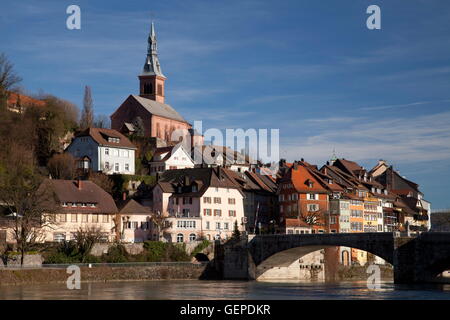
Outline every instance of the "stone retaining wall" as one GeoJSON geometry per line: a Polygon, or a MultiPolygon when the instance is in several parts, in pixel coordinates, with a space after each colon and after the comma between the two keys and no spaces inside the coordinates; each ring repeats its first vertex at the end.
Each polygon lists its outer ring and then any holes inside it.
{"type": "MultiPolygon", "coordinates": [[[[152,266],[114,267],[104,266],[91,268],[85,267],[81,267],[81,282],[96,281],[119,281],[140,280],[187,279],[199,279],[207,266],[205,265],[185,264],[187,265],[161,266],[152,266]]],[[[44,268],[42,269],[30,269],[0,270],[0,286],[5,285],[24,284],[66,282],[69,275],[65,268],[59,269],[44,268]]]]}

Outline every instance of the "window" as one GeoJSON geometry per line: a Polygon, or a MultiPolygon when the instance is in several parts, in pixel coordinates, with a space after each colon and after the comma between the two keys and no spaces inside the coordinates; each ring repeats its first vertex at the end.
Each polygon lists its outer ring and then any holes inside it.
{"type": "Polygon", "coordinates": [[[214,203],[217,204],[221,204],[221,198],[219,197],[214,197],[214,203]]]}
{"type": "Polygon", "coordinates": [[[71,222],[77,222],[77,214],[71,214],[71,222]]]}
{"type": "Polygon", "coordinates": [[[105,155],[109,155],[109,148],[105,148],[105,155]]]}
{"type": "Polygon", "coordinates": [[[235,200],[235,198],[228,198],[228,204],[233,205],[236,203],[235,200]]]}
{"type": "Polygon", "coordinates": [[[228,230],[229,228],[229,224],[230,223],[226,222],[224,224],[224,230],[228,230]]]}
{"type": "Polygon", "coordinates": [[[317,204],[308,204],[307,206],[307,210],[311,212],[314,212],[319,210],[319,208],[317,204]]]}
{"type": "Polygon", "coordinates": [[[196,235],[192,233],[189,235],[189,241],[191,241],[191,242],[196,240],[196,235]]]}
{"type": "Polygon", "coordinates": [[[125,165],[125,170],[128,171],[129,171],[129,165],[127,162],[125,165]]]}
{"type": "Polygon", "coordinates": [[[184,241],[183,236],[184,235],[180,233],[178,234],[177,235],[177,242],[179,243],[184,241]]]}
{"type": "Polygon", "coordinates": [[[209,203],[210,205],[211,201],[211,197],[204,197],[203,200],[204,203],[209,203]]]}
{"type": "Polygon", "coordinates": [[[81,217],[82,217],[82,221],[80,222],[84,223],[87,223],[88,221],[88,215],[86,214],[82,214],[81,217]]]}
{"type": "Polygon", "coordinates": [[[206,227],[205,227],[208,231],[210,228],[210,223],[208,220],[206,223],[206,227]]]}
{"type": "Polygon", "coordinates": [[[182,213],[184,217],[189,217],[190,211],[191,210],[187,208],[183,208],[185,209],[182,209],[182,213]]]}
{"type": "Polygon", "coordinates": [[[234,210],[229,210],[228,212],[230,217],[236,217],[236,211],[234,210]]]}
{"type": "Polygon", "coordinates": [[[220,222],[216,222],[216,230],[220,230],[221,228],[221,223],[220,222]]]}
{"type": "Polygon", "coordinates": [[[92,217],[92,223],[98,223],[98,221],[99,215],[97,214],[93,214],[92,217]]]}
{"type": "Polygon", "coordinates": [[[105,166],[104,166],[106,170],[109,170],[110,169],[110,165],[109,162],[105,162],[105,166]]]}
{"type": "Polygon", "coordinates": [[[109,215],[105,214],[103,216],[103,223],[109,223],[109,215]]]}
{"type": "Polygon", "coordinates": [[[221,210],[219,209],[215,209],[214,212],[214,216],[221,216],[221,210]]]}
{"type": "Polygon", "coordinates": [[[59,217],[59,221],[62,222],[66,222],[67,218],[66,219],[66,214],[60,214],[59,217]]]}
{"type": "Polygon", "coordinates": [[[115,163],[115,171],[118,172],[119,170],[119,163],[115,163]]]}
{"type": "Polygon", "coordinates": [[[207,216],[211,216],[211,209],[204,209],[204,215],[207,216]]]}
{"type": "Polygon", "coordinates": [[[183,197],[183,204],[192,204],[192,197],[183,197]]]}
{"type": "Polygon", "coordinates": [[[308,195],[307,199],[310,200],[319,200],[318,194],[308,194],[308,195]]]}
{"type": "Polygon", "coordinates": [[[330,219],[330,224],[336,224],[336,217],[335,216],[331,216],[330,219]]]}

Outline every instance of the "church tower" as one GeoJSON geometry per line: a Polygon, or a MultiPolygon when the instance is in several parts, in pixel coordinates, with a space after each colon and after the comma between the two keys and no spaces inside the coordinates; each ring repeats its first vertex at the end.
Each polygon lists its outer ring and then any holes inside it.
{"type": "Polygon", "coordinates": [[[148,47],[146,60],[144,66],[142,73],[138,76],[140,83],[140,96],[146,98],[162,103],[164,103],[165,89],[164,85],[166,79],[164,75],[162,74],[160,65],[157,54],[157,43],[154,25],[152,21],[150,33],[148,39],[148,47]]]}

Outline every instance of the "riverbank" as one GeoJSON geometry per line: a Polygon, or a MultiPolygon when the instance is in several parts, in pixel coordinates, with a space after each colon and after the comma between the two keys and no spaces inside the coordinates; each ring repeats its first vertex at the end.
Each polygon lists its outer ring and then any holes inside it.
{"type": "MultiPolygon", "coordinates": [[[[167,265],[143,266],[97,266],[90,268],[86,266],[80,267],[81,273],[81,282],[98,282],[121,281],[148,280],[195,280],[200,278],[205,271],[206,265],[202,264],[178,264],[173,266],[167,265]]],[[[36,269],[4,269],[0,270],[0,286],[12,285],[31,284],[59,283],[66,282],[69,275],[64,268],[40,268],[36,269]]]]}

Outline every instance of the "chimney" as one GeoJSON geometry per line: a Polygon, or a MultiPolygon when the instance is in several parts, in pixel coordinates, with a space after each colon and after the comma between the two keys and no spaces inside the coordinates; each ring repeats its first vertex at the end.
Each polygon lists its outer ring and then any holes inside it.
{"type": "Polygon", "coordinates": [[[78,190],[81,190],[82,188],[82,180],[79,178],[78,177],[77,184],[78,190]]]}
{"type": "Polygon", "coordinates": [[[122,200],[125,201],[127,199],[127,195],[126,192],[123,192],[122,196],[122,200]]]}

